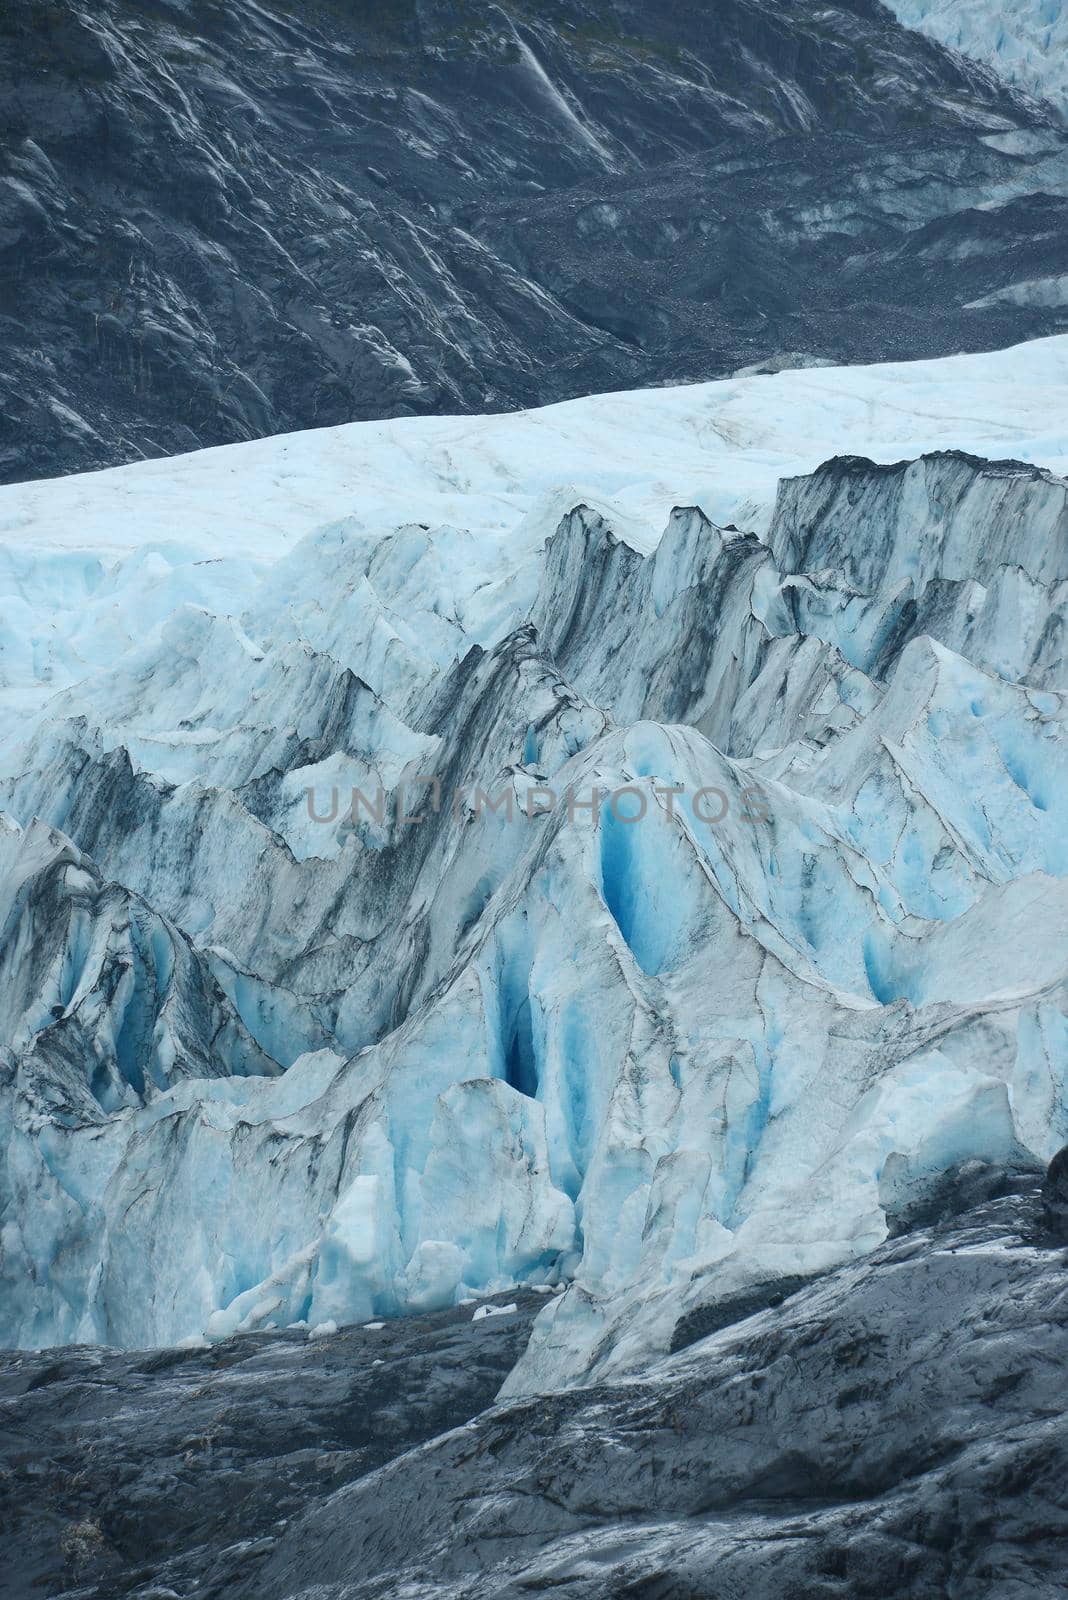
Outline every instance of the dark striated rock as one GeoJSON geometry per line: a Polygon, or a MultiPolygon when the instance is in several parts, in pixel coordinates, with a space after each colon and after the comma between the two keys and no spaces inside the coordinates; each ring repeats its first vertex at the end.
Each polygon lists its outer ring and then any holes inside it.
{"type": "Polygon", "coordinates": [[[1052,1158],[1042,1186],[1043,1208],[1043,1219],[1048,1232],[1064,1243],[1068,1243],[1068,1146],[1065,1146],[1052,1158]]]}
{"type": "Polygon", "coordinates": [[[114,0],[12,0],[0,18],[0,480],[57,473],[361,417],[501,409],[618,387],[711,377],[742,367],[918,356],[992,347],[1065,327],[1065,309],[1000,301],[1005,286],[1060,272],[1068,195],[1068,142],[1056,114],[1001,88],[989,73],[898,27],[876,0],[728,0],[666,4],[441,0],[241,6],[163,0],[131,10],[114,0]]]}
{"type": "Polygon", "coordinates": [[[781,1306],[786,1299],[811,1281],[802,1276],[786,1275],[754,1286],[741,1293],[724,1297],[686,1312],[676,1324],[669,1347],[673,1354],[690,1346],[729,1326],[743,1321],[763,1311],[781,1306]]]}
{"type": "Polygon", "coordinates": [[[0,1447],[6,1468],[0,1476],[0,1596],[7,1600],[72,1591],[109,1600],[128,1594],[214,1594],[216,1573],[243,1566],[273,1546],[290,1517],[405,1450],[464,1422],[488,1405],[523,1346],[542,1297],[520,1292],[496,1301],[519,1306],[514,1314],[473,1321],[471,1306],[311,1339],[299,1329],[237,1337],[211,1348],[126,1352],[84,1347],[0,1356],[0,1447]]]}
{"type": "Polygon", "coordinates": [[[890,1237],[897,1237],[919,1228],[935,1227],[984,1202],[1014,1194],[1032,1192],[1041,1169],[1022,1148],[1013,1166],[990,1160],[971,1159],[957,1164],[944,1171],[916,1175],[910,1174],[907,1161],[895,1152],[885,1162],[879,1190],[880,1203],[884,1210],[890,1237]]]}
{"type": "Polygon", "coordinates": [[[361,1600],[403,1593],[471,1599],[550,1592],[585,1597],[842,1597],[1051,1596],[1065,1593],[1062,1551],[1068,1528],[1068,1439],[1061,1397],[1063,1364],[1068,1355],[1068,1297],[1059,1250],[1032,1248],[1038,1195],[990,1201],[933,1234],[915,1233],[885,1246],[861,1264],[817,1280],[777,1309],[765,1310],[661,1362],[632,1383],[532,1399],[491,1411],[468,1426],[354,1484],[295,1523],[264,1562],[248,1562],[232,1594],[274,1600],[314,1591],[317,1600],[361,1600]]]}
{"type": "Polygon", "coordinates": [[[539,1297],[520,1292],[516,1314],[472,1322],[469,1307],[309,1341],[299,1330],[247,1335],[209,1349],[122,1353],[81,1348],[5,1356],[0,1364],[0,1430],[7,1473],[0,1482],[6,1561],[0,1596],[40,1593],[89,1600],[154,1597],[359,1600],[397,1595],[491,1597],[550,1592],[585,1597],[820,1596],[820,1600],[1062,1595],[1068,1449],[1061,1392],[1068,1349],[1068,1295],[1060,1247],[1035,1243],[1042,1202],[1035,1184],[926,1230],[911,1233],[651,1367],[632,1382],[491,1406],[494,1391],[524,1343],[539,1297]]]}

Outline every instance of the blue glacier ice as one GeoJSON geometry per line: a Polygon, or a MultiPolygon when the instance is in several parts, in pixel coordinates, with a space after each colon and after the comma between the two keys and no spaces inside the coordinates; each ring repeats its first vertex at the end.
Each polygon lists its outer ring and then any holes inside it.
{"type": "Polygon", "coordinates": [[[1068,338],[994,356],[887,369],[806,372],[583,402],[521,417],[362,425],[304,441],[309,461],[337,457],[315,514],[290,512],[266,442],[53,486],[2,490],[6,644],[0,686],[0,1340],[29,1347],[84,1340],[138,1346],[301,1322],[313,1327],[428,1310],[527,1283],[552,1288],[510,1392],[589,1380],[666,1349],[681,1315],[759,1281],[827,1269],[880,1243],[893,1193],[970,1159],[1037,1165],[1068,1140],[1068,481],[1068,338]],[[263,498],[262,549],[244,529],[220,560],[208,554],[223,536],[180,510],[246,470],[233,495],[263,498]],[[174,542],[138,546],[137,484],[170,471],[174,542]]]}

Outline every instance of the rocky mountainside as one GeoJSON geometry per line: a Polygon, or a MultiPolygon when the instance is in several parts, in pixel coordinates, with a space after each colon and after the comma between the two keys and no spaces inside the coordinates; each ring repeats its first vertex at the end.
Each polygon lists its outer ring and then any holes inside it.
{"type": "Polygon", "coordinates": [[[905,25],[918,28],[952,48],[994,67],[1000,75],[1040,98],[1047,98],[1068,114],[1068,7],[1061,0],[966,0],[889,0],[890,8],[905,25]]]}
{"type": "Polygon", "coordinates": [[[995,347],[1065,327],[1065,298],[1032,288],[1057,278],[1068,209],[1068,142],[1058,114],[897,23],[876,0],[728,0],[650,5],[400,0],[372,7],[164,0],[130,9],[115,0],[12,0],[0,18],[0,474],[11,481],[363,417],[498,410],[632,385],[707,378],[750,365],[905,358],[995,347]]]}

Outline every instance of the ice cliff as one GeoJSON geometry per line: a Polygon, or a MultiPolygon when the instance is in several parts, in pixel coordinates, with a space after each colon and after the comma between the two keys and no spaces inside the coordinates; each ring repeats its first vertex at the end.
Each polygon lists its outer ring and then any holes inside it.
{"type": "Polygon", "coordinates": [[[513,1393],[615,1372],[670,1344],[679,1320],[750,1286],[827,1270],[880,1244],[895,1204],[967,1159],[1035,1167],[1068,1141],[1067,488],[1055,431],[1036,463],[1036,393],[1048,430],[1063,424],[1068,351],[1052,342],[1001,356],[857,373],[799,374],[573,404],[520,418],[475,419],[480,465],[446,423],[373,424],[5,493],[7,556],[4,674],[0,846],[3,1343],[153,1343],[256,1327],[395,1316],[522,1284],[558,1286],[510,1383],[513,1393]],[[255,493],[265,522],[302,448],[329,451],[337,471],[292,519],[302,536],[254,547],[255,493]],[[174,540],[153,555],[135,494],[167,470],[173,491],[154,511],[174,540]],[[203,530],[180,496],[203,471],[203,530]],[[928,447],[896,460],[901,416],[928,447]],[[635,519],[637,506],[665,510],[655,537],[635,519]]]}

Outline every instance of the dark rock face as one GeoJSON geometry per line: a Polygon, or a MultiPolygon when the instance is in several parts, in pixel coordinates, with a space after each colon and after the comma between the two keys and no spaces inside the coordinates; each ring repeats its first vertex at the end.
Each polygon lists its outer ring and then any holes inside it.
{"type": "Polygon", "coordinates": [[[1043,1185],[1044,1220],[1049,1233],[1063,1243],[1068,1243],[1068,1145],[1055,1155],[1048,1168],[1043,1185]]]}
{"type": "Polygon", "coordinates": [[[897,1153],[892,1153],[885,1163],[880,1188],[880,1202],[885,1212],[890,1236],[895,1237],[945,1221],[983,1202],[1033,1190],[1036,1179],[1035,1162],[1022,1149],[1015,1164],[1011,1166],[992,1161],[973,1159],[955,1165],[944,1171],[916,1177],[909,1174],[907,1162],[897,1153]]]}
{"type": "Polygon", "coordinates": [[[1065,326],[1064,308],[1000,302],[1005,286],[1060,271],[1068,191],[1068,141],[1055,117],[894,22],[876,1],[723,0],[719,3],[475,5],[415,0],[380,5],[232,6],[201,0],[159,0],[132,10],[112,0],[12,0],[0,18],[0,479],[16,480],[362,417],[508,408],[609,388],[711,377],[759,362],[902,358],[997,346],[1065,326]]]}
{"type": "Polygon", "coordinates": [[[634,1382],[484,1408],[524,1341],[539,1297],[519,1294],[516,1314],[471,1322],[469,1308],[310,1341],[296,1332],[248,1335],[208,1350],[126,1354],[79,1349],[7,1356],[0,1367],[7,1569],[0,1595],[40,1592],[96,1600],[126,1595],[362,1600],[395,1595],[493,1597],[549,1592],[572,1596],[839,1597],[1051,1596],[1064,1593],[1063,1545],[1068,1528],[1068,1440],[1063,1417],[1063,1372],[1068,1353],[1068,1287],[1063,1250],[1043,1232],[1041,1194],[1033,1182],[1028,1192],[989,1201],[951,1220],[908,1235],[659,1363],[634,1382]]]}
{"type": "Polygon", "coordinates": [[[1064,1594],[1063,1541],[1068,1528],[1068,1441],[1060,1389],[1068,1344],[1068,1287],[1061,1250],[1034,1247],[1039,1207],[1032,1195],[989,1202],[934,1233],[919,1232],[662,1362],[634,1383],[541,1398],[501,1408],[350,1487],[286,1531],[275,1553],[233,1592],[273,1600],[313,1591],[318,1600],[394,1595],[507,1596],[549,1591],[574,1596],[752,1597],[1029,1596],[1064,1594]]]}
{"type": "Polygon", "coordinates": [[[530,1292],[501,1298],[518,1311],[473,1322],[470,1307],[310,1339],[297,1329],[237,1338],[208,1349],[179,1349],[134,1353],[78,1347],[0,1357],[0,1445],[6,1469],[0,1477],[0,1595],[12,1599],[71,1591],[104,1599],[129,1594],[213,1594],[216,1576],[271,1549],[290,1516],[424,1440],[460,1424],[487,1406],[525,1343],[531,1320],[545,1300],[530,1292]]]}

